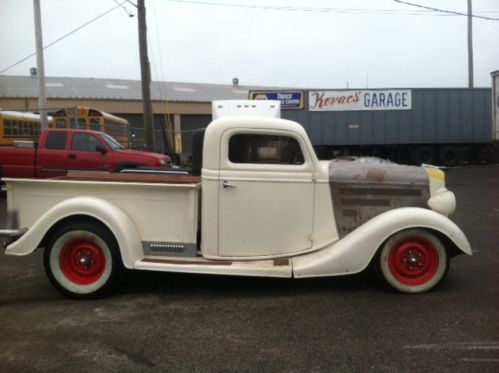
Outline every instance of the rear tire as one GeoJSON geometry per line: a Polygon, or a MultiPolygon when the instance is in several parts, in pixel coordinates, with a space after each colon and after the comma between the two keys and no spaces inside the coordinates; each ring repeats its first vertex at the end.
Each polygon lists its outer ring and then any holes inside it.
{"type": "Polygon", "coordinates": [[[421,146],[412,150],[411,155],[411,159],[413,163],[417,165],[426,164],[431,164],[434,162],[435,158],[435,152],[433,148],[426,146],[421,146]]]}
{"type": "Polygon", "coordinates": [[[440,239],[431,232],[421,229],[408,229],[395,234],[387,240],[381,249],[378,256],[377,261],[379,273],[386,283],[394,289],[406,293],[420,293],[428,291],[435,287],[446,275],[449,265],[449,258],[445,248],[440,239]]]}
{"type": "Polygon", "coordinates": [[[439,150],[439,163],[447,167],[453,167],[458,165],[460,161],[462,153],[460,149],[454,146],[445,146],[439,150]]]}
{"type": "Polygon", "coordinates": [[[106,227],[96,222],[83,220],[72,222],[62,226],[56,230],[49,241],[44,253],[44,262],[45,270],[50,281],[60,292],[69,297],[80,299],[95,298],[107,295],[113,290],[119,281],[123,272],[123,266],[118,246],[114,237],[106,227]]]}

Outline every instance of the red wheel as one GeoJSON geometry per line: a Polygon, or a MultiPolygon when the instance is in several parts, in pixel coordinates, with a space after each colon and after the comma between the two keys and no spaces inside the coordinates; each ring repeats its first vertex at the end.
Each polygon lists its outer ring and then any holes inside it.
{"type": "Polygon", "coordinates": [[[413,286],[423,284],[432,279],[435,275],[438,269],[439,261],[438,251],[432,242],[421,236],[408,236],[393,245],[389,255],[389,263],[390,271],[397,280],[404,284],[413,286]]]}
{"type": "Polygon", "coordinates": [[[77,238],[67,242],[65,246],[61,249],[60,256],[60,267],[64,275],[70,280],[76,284],[87,285],[94,283],[99,280],[104,273],[106,264],[106,259],[103,249],[95,242],[89,239],[77,238]]]}
{"type": "Polygon", "coordinates": [[[441,281],[447,271],[448,265],[448,259],[445,248],[439,239],[433,234],[427,231],[420,229],[410,229],[396,234],[389,239],[382,248],[379,262],[381,273],[387,283],[399,291],[413,293],[428,291],[441,281]]]}
{"type": "Polygon", "coordinates": [[[80,222],[74,222],[62,227],[55,232],[46,248],[44,258],[45,268],[48,276],[55,287],[66,295],[76,298],[83,298],[101,296],[107,293],[117,282],[123,269],[118,247],[113,235],[103,226],[94,222],[84,220],[80,222]]]}

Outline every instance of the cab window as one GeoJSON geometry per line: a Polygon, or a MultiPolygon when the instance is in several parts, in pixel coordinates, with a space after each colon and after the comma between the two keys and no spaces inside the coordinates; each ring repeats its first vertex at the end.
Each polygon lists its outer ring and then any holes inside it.
{"type": "Polygon", "coordinates": [[[91,151],[95,152],[97,145],[102,145],[94,135],[81,133],[76,133],[73,137],[72,145],[71,146],[71,150],[78,151],[91,151]]]}
{"type": "Polygon", "coordinates": [[[304,158],[301,149],[297,140],[291,137],[270,135],[240,134],[236,134],[229,139],[229,160],[234,163],[267,164],[300,165],[304,163],[304,158]]]}
{"type": "Polygon", "coordinates": [[[65,149],[67,137],[67,133],[65,132],[51,132],[47,135],[45,147],[47,149],[57,150],[61,150],[65,149]]]}

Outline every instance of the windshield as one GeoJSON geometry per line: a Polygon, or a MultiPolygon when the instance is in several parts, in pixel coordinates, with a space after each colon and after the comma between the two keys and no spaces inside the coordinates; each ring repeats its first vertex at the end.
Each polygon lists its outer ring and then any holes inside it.
{"type": "Polygon", "coordinates": [[[113,138],[110,136],[106,134],[103,134],[103,137],[107,144],[114,150],[124,150],[124,147],[113,138]]]}

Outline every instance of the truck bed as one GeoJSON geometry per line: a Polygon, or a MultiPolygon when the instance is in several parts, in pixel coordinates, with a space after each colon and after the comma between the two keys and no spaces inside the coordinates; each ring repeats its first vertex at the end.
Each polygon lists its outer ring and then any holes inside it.
{"type": "MultiPolygon", "coordinates": [[[[197,239],[199,202],[201,185],[199,177],[162,175],[122,174],[99,172],[71,172],[66,176],[55,179],[18,179],[8,178],[4,179],[8,193],[8,207],[10,215],[15,217],[14,228],[31,228],[42,216],[62,203],[79,198],[89,197],[110,203],[132,218],[141,234],[142,244],[145,246],[157,242],[180,243],[196,245],[197,239]],[[43,199],[39,191],[43,189],[43,199]]],[[[77,216],[79,211],[73,211],[77,216]]]]}
{"type": "Polygon", "coordinates": [[[36,157],[34,148],[20,148],[8,146],[0,146],[0,176],[7,175],[14,177],[35,177],[36,157]]]}

